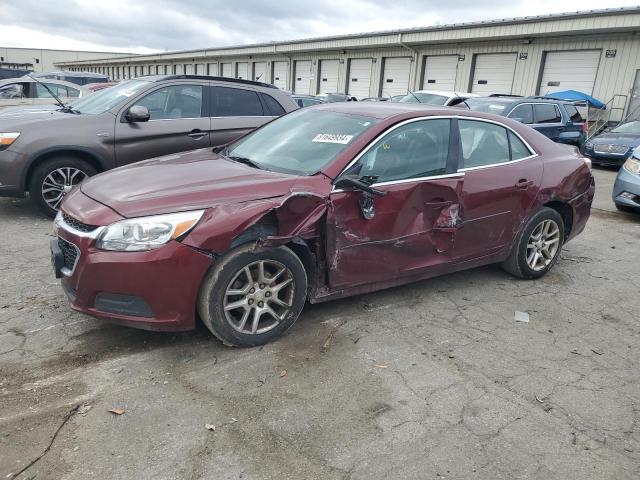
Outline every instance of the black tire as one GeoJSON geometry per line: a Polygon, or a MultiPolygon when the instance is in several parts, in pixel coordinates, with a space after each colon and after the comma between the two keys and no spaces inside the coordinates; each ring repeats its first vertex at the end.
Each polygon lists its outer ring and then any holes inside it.
{"type": "Polygon", "coordinates": [[[297,255],[288,248],[283,246],[275,248],[256,248],[254,243],[240,246],[225,255],[215,263],[205,277],[200,289],[197,308],[200,318],[208,329],[227,346],[248,347],[262,345],[274,340],[284,334],[297,320],[304,306],[307,295],[307,275],[303,264],[297,255]],[[283,299],[278,297],[282,292],[277,292],[269,299],[263,298],[266,293],[262,288],[270,288],[258,284],[257,269],[260,262],[264,262],[265,270],[279,265],[285,268],[284,278],[277,276],[277,281],[284,283],[284,279],[291,280],[292,288],[284,291],[291,305],[288,309],[269,302],[283,299]],[[252,333],[248,331],[253,325],[253,320],[258,304],[270,307],[283,318],[277,320],[268,313],[264,316],[258,315],[258,330],[270,328],[263,332],[252,333]],[[228,288],[238,292],[240,287],[245,288],[255,280],[255,292],[235,296],[228,294],[228,288]],[[248,303],[226,313],[225,303],[230,297],[233,301],[227,304],[227,310],[233,303],[244,302],[254,302],[250,308],[248,303]],[[242,319],[247,310],[251,312],[243,328],[242,319]],[[251,280],[244,274],[246,266],[250,266],[251,280]],[[262,295],[253,300],[252,295],[262,295]]]}
{"type": "MultiPolygon", "coordinates": [[[[80,181],[85,178],[95,175],[97,172],[95,168],[87,162],[77,158],[71,157],[54,157],[38,166],[33,173],[30,180],[29,187],[30,198],[35,202],[38,207],[43,213],[52,218],[57,214],[58,208],[53,208],[47,201],[43,192],[43,183],[48,176],[60,169],[76,169],[84,175],[80,181]]],[[[71,181],[73,185],[80,182],[71,181]]],[[[52,196],[48,199],[52,202],[52,196]]],[[[78,177],[74,177],[74,181],[78,177]]],[[[57,206],[61,203],[61,199],[57,206]]],[[[62,197],[66,194],[65,192],[62,197]]]]}
{"type": "Polygon", "coordinates": [[[526,279],[533,279],[542,277],[553,267],[559,257],[565,238],[565,228],[563,220],[561,216],[556,210],[546,207],[542,207],[539,211],[534,214],[528,221],[517,238],[509,257],[501,265],[504,270],[519,278],[526,279]],[[559,231],[558,236],[559,237],[556,251],[548,264],[538,270],[534,270],[527,262],[527,244],[535,229],[543,222],[549,220],[556,223],[559,231]]]}

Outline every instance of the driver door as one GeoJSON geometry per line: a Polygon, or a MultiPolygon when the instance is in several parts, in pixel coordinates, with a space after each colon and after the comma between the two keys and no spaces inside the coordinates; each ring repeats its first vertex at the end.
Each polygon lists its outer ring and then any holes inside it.
{"type": "Polygon", "coordinates": [[[402,276],[417,275],[431,268],[451,261],[454,237],[458,220],[459,202],[464,176],[456,173],[458,152],[456,120],[440,119],[419,119],[394,127],[379,140],[374,143],[349,167],[338,177],[351,176],[369,184],[385,196],[374,196],[360,190],[333,189],[327,220],[327,255],[329,267],[329,282],[332,289],[391,280],[402,276]]]}

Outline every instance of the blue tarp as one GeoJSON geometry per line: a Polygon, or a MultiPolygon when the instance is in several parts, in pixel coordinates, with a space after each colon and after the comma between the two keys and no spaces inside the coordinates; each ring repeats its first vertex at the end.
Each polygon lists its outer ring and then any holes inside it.
{"type": "Polygon", "coordinates": [[[586,102],[591,106],[598,109],[606,109],[606,105],[602,102],[598,100],[591,96],[581,92],[573,90],[566,90],[547,94],[546,97],[553,98],[558,100],[575,101],[582,101],[586,102]]]}

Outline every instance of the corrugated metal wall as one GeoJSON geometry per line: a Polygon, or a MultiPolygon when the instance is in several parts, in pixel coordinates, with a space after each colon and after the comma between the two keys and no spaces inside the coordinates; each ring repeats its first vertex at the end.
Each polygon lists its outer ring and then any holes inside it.
{"type": "MultiPolygon", "coordinates": [[[[160,62],[144,62],[145,65],[158,63],[170,65],[168,71],[172,72],[175,64],[182,72],[185,65],[200,63],[232,63],[231,72],[235,72],[238,63],[253,62],[267,62],[265,81],[272,82],[272,61],[286,61],[289,67],[287,89],[292,91],[293,67],[295,61],[311,60],[311,94],[317,93],[320,60],[339,59],[338,78],[339,91],[346,91],[348,58],[373,58],[372,72],[369,96],[379,95],[383,59],[391,57],[411,57],[410,85],[413,90],[419,89],[424,62],[422,57],[430,55],[458,55],[460,59],[455,85],[458,91],[469,91],[473,73],[474,55],[485,53],[499,53],[516,52],[518,56],[511,93],[521,95],[532,95],[537,94],[544,64],[545,53],[552,51],[599,49],[601,53],[593,94],[597,98],[606,102],[616,94],[630,96],[636,70],[640,69],[640,37],[630,32],[552,37],[523,38],[507,40],[476,41],[471,43],[415,45],[416,38],[406,34],[400,40],[406,45],[393,48],[363,48],[357,50],[337,51],[326,50],[326,43],[322,51],[293,53],[289,55],[274,52],[268,53],[253,52],[250,56],[214,56],[189,59],[182,52],[171,59],[169,54],[165,54],[160,62]]],[[[527,23],[508,27],[513,35],[521,35],[534,27],[527,23]]],[[[624,16],[613,17],[617,25],[621,23],[632,25],[635,20],[624,16]]],[[[110,59],[107,64],[78,65],[78,69],[111,65],[118,60],[110,59]]],[[[362,41],[362,47],[366,45],[367,37],[352,40],[362,41]]],[[[584,29],[587,19],[582,19],[580,28],[584,29]]],[[[575,18],[564,22],[578,22],[575,18]]],[[[503,35],[507,27],[500,27],[503,35]]],[[[625,99],[618,99],[618,107],[625,99]]],[[[623,114],[619,110],[617,118],[623,114]]]]}

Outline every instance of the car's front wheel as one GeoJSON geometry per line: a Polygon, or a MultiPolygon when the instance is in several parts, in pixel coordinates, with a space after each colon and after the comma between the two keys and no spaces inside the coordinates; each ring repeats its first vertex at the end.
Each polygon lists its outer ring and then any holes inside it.
{"type": "Polygon", "coordinates": [[[288,247],[266,248],[258,248],[253,244],[248,244],[231,251],[219,260],[207,274],[200,290],[198,305],[198,312],[203,322],[211,332],[227,345],[245,347],[261,345],[269,342],[279,337],[295,323],[306,301],[307,289],[307,276],[301,260],[288,247]]]}
{"type": "Polygon", "coordinates": [[[83,181],[84,179],[97,173],[96,169],[88,163],[80,159],[71,157],[67,158],[63,157],[57,157],[43,163],[36,168],[31,177],[29,188],[29,194],[41,211],[52,218],[56,215],[59,208],[66,194],[76,185],[83,181]]]}
{"type": "Polygon", "coordinates": [[[502,265],[503,269],[519,278],[530,279],[542,277],[551,269],[558,259],[565,237],[564,223],[562,218],[556,210],[544,207],[529,219],[518,237],[509,257],[502,265]]]}

